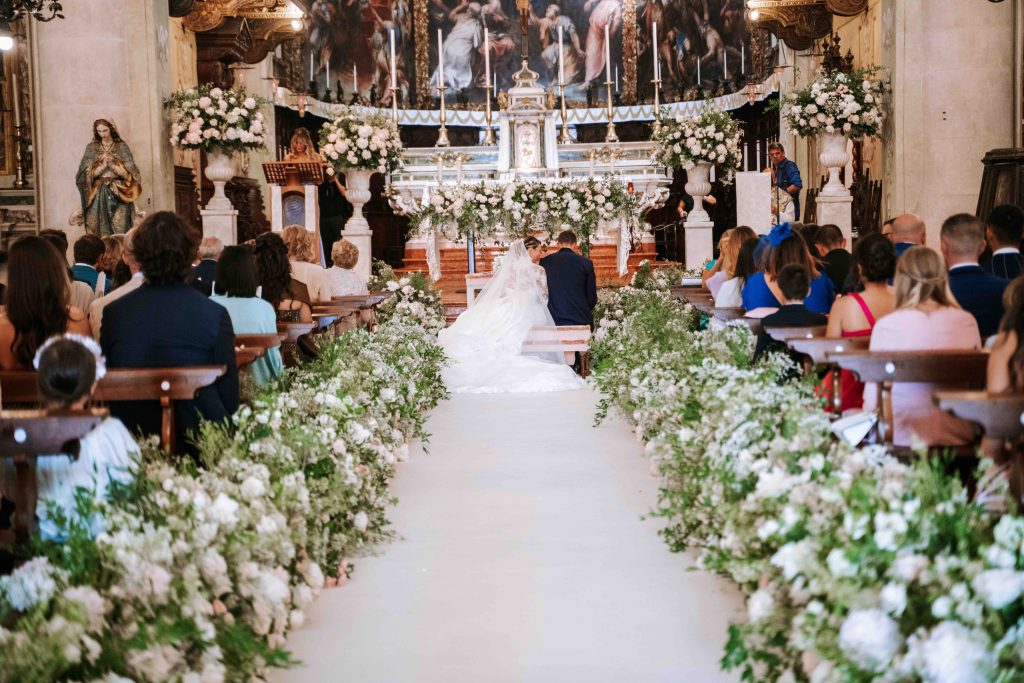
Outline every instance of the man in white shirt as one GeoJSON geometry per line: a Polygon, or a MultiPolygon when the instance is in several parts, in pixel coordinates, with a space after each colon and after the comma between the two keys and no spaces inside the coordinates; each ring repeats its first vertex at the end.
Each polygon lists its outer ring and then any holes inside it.
{"type": "Polygon", "coordinates": [[[95,299],[88,308],[89,319],[94,339],[99,339],[104,309],[110,302],[114,301],[135,290],[142,285],[144,279],[140,267],[135,258],[132,246],[132,242],[136,229],[132,228],[126,234],[123,247],[122,259],[128,267],[132,275],[130,280],[105,296],[95,299]]]}

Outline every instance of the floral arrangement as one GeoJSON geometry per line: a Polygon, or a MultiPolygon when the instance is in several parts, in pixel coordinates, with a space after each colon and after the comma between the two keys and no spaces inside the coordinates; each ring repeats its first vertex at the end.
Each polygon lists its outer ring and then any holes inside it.
{"type": "Polygon", "coordinates": [[[830,438],[828,418],[809,381],[788,379],[793,369],[785,355],[769,355],[767,362],[751,367],[752,337],[747,327],[737,323],[698,332],[695,311],[661,291],[623,288],[606,300],[592,349],[595,363],[594,382],[604,395],[601,412],[613,408],[634,426],[661,480],[658,514],[667,520],[663,536],[672,549],[694,548],[703,566],[732,578],[747,595],[747,620],[731,627],[723,663],[749,681],[805,680],[820,683],[859,681],[958,683],[1019,680],[1024,661],[1024,517],[1009,514],[997,519],[969,500],[958,478],[923,460],[912,466],[902,464],[879,448],[853,449],[830,438]]]}
{"type": "Polygon", "coordinates": [[[171,145],[182,149],[229,152],[260,149],[264,148],[267,132],[263,114],[260,110],[267,102],[261,98],[247,94],[244,88],[224,89],[207,84],[173,93],[164,103],[171,115],[171,145]]]}
{"type": "Polygon", "coordinates": [[[396,280],[389,280],[383,290],[393,294],[379,306],[378,315],[380,320],[387,321],[397,318],[404,320],[409,324],[420,325],[430,333],[435,334],[445,327],[445,309],[440,293],[433,285],[428,277],[422,273],[415,272],[396,280]]]}
{"type": "Polygon", "coordinates": [[[700,163],[720,165],[727,169],[738,169],[742,161],[741,141],[742,133],[739,122],[727,112],[708,107],[695,117],[687,117],[680,113],[673,117],[664,118],[659,129],[651,136],[655,145],[654,162],[672,168],[679,167],[690,169],[700,163]]]}
{"type": "Polygon", "coordinates": [[[443,352],[417,316],[395,312],[373,333],[357,329],[324,348],[316,362],[291,371],[238,412],[231,426],[206,424],[199,442],[202,468],[172,465],[154,442],[145,445],[143,466],[131,487],[115,487],[107,503],[93,503],[91,494],[78,497],[76,519],[57,517],[67,539],[61,543],[37,541],[34,557],[0,582],[0,680],[213,681],[262,679],[268,667],[288,665],[290,658],[283,648],[286,632],[303,624],[305,611],[320,590],[345,580],[352,561],[389,537],[387,487],[397,462],[407,456],[409,439],[424,435],[424,414],[446,395],[440,376],[443,352]],[[93,538],[85,521],[101,514],[104,531],[93,538]]]}
{"type": "Polygon", "coordinates": [[[320,129],[320,152],[335,172],[347,169],[363,169],[390,174],[401,167],[403,147],[397,126],[388,114],[381,112],[372,113],[362,108],[342,107],[340,113],[320,129]]]}
{"type": "Polygon", "coordinates": [[[870,137],[878,134],[884,119],[883,99],[888,86],[885,81],[873,78],[879,67],[847,72],[821,70],[814,81],[804,88],[786,97],[781,106],[783,115],[790,129],[803,137],[817,136],[823,133],[838,134],[853,138],[870,137]]]}
{"type": "Polygon", "coordinates": [[[428,203],[410,216],[413,230],[417,230],[429,220],[429,224],[450,232],[447,236],[452,239],[507,237],[511,239],[529,234],[536,229],[546,229],[551,238],[566,229],[573,229],[582,243],[586,243],[597,233],[599,222],[631,217],[635,201],[624,183],[613,177],[607,176],[602,178],[572,179],[550,182],[527,181],[504,184],[489,183],[442,185],[435,189],[428,203]]]}

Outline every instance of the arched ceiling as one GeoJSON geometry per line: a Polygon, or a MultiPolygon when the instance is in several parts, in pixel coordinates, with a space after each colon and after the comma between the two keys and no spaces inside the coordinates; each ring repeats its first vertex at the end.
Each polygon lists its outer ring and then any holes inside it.
{"type": "Polygon", "coordinates": [[[810,48],[815,41],[831,33],[832,27],[832,15],[851,16],[861,13],[867,8],[868,0],[746,0],[749,18],[759,26],[772,32],[793,49],[802,50],[810,48]]]}

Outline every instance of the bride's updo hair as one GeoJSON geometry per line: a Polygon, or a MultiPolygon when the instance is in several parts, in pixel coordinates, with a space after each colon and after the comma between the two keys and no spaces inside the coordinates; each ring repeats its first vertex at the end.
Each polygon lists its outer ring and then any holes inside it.
{"type": "Polygon", "coordinates": [[[526,249],[530,249],[542,246],[541,245],[541,242],[535,237],[531,235],[523,239],[524,246],[526,249]]]}

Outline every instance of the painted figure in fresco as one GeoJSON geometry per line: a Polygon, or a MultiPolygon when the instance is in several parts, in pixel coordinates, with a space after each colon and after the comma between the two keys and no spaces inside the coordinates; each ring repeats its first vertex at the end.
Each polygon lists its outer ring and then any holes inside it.
{"type": "Polygon", "coordinates": [[[583,77],[584,57],[575,25],[569,18],[562,15],[560,7],[552,2],[546,9],[544,17],[541,21],[542,58],[549,71],[549,83],[553,86],[558,85],[558,30],[561,26],[563,33],[563,44],[562,51],[565,85],[573,84],[581,81],[583,77]]]}
{"type": "Polygon", "coordinates": [[[602,79],[605,68],[605,47],[604,43],[605,27],[608,26],[610,35],[614,36],[621,31],[622,23],[622,11],[621,0],[587,0],[583,7],[585,12],[591,12],[589,19],[589,29],[585,45],[586,59],[586,70],[585,81],[588,85],[592,81],[602,79]]]}
{"type": "MultiPolygon", "coordinates": [[[[481,4],[468,1],[461,4],[449,13],[448,19],[455,25],[445,38],[443,54],[446,86],[456,91],[469,87],[473,81],[473,58],[483,40],[481,17],[481,4]]],[[[432,87],[437,87],[439,80],[439,70],[435,70],[430,81],[432,87]]]]}
{"type": "MultiPolygon", "coordinates": [[[[500,91],[512,86],[510,76],[518,67],[518,57],[519,51],[517,39],[513,34],[513,22],[504,11],[500,0],[491,0],[483,5],[481,17],[484,26],[488,28],[491,53],[492,83],[496,83],[500,91]]],[[[480,74],[479,85],[483,86],[483,65],[478,70],[480,74]]],[[[480,53],[482,61],[484,47],[481,42],[480,53]]]]}
{"type": "Polygon", "coordinates": [[[132,225],[135,215],[134,201],[141,195],[140,172],[135,164],[129,147],[121,138],[115,126],[108,119],[98,119],[93,124],[93,139],[85,149],[76,178],[76,182],[81,196],[83,218],[86,232],[101,237],[113,234],[124,234],[132,225]]]}

